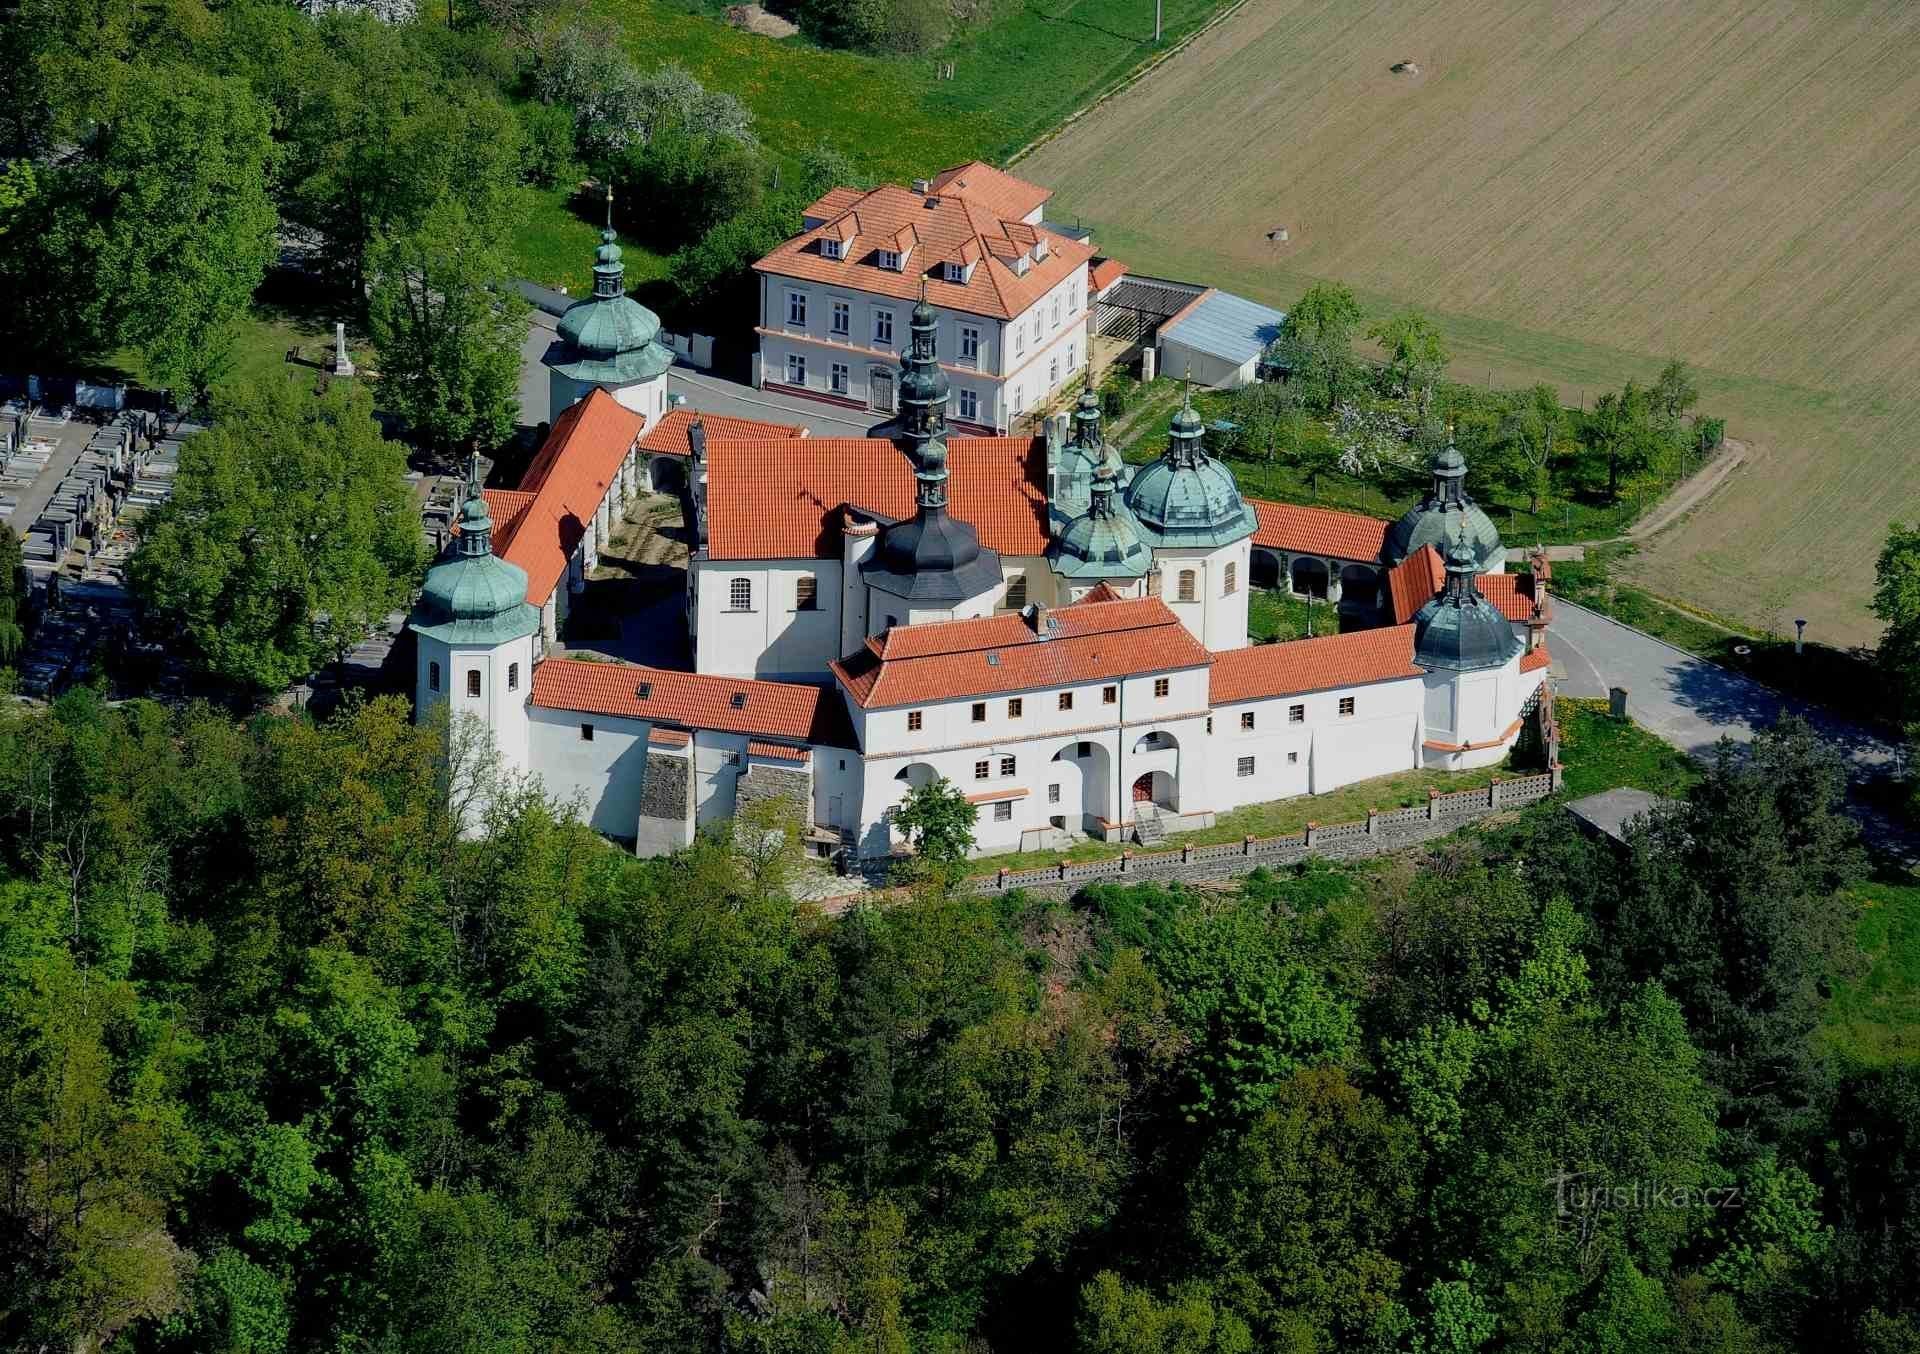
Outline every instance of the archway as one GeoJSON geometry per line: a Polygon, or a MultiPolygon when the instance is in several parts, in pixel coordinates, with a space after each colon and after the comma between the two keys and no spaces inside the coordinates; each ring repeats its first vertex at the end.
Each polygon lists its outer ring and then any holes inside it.
{"type": "Polygon", "coordinates": [[[1368,566],[1360,564],[1345,564],[1340,571],[1341,591],[1341,604],[1344,609],[1376,609],[1379,604],[1379,577],[1376,571],[1368,566]]]}
{"type": "Polygon", "coordinates": [[[1130,808],[1136,812],[1149,806],[1170,810],[1174,810],[1173,777],[1165,769],[1141,773],[1132,783],[1130,795],[1130,808]]]}
{"type": "Polygon", "coordinates": [[[651,458],[648,468],[648,485],[653,493],[678,495],[684,491],[686,483],[685,465],[680,458],[666,455],[657,455],[651,458]]]}
{"type": "Polygon", "coordinates": [[[915,762],[902,767],[893,778],[896,788],[891,802],[884,814],[889,846],[896,846],[905,842],[905,837],[893,825],[893,810],[901,804],[909,793],[942,778],[940,772],[930,764],[915,762]]]}
{"type": "Polygon", "coordinates": [[[1063,819],[1063,825],[1075,831],[1093,832],[1097,826],[1096,820],[1113,819],[1111,757],[1105,744],[1089,740],[1069,743],[1056,752],[1049,763],[1046,790],[1048,818],[1063,819]]]}
{"type": "Polygon", "coordinates": [[[1251,552],[1251,563],[1250,567],[1252,586],[1270,589],[1279,586],[1281,574],[1281,561],[1279,555],[1272,551],[1255,547],[1251,552]]]}
{"type": "Polygon", "coordinates": [[[1303,556],[1295,559],[1292,564],[1290,583],[1293,594],[1322,599],[1326,598],[1329,574],[1325,562],[1316,558],[1303,556]]]}

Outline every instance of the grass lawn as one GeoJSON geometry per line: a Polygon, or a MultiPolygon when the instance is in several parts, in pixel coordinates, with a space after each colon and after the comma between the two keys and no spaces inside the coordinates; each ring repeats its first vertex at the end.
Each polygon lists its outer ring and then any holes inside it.
{"type": "Polygon", "coordinates": [[[1560,698],[1554,704],[1561,725],[1564,798],[1578,798],[1622,785],[1677,797],[1700,776],[1699,768],[1677,749],[1633,722],[1617,722],[1608,714],[1607,701],[1560,698]]]}
{"type": "MultiPolygon", "coordinates": [[[[1309,602],[1279,589],[1255,588],[1250,591],[1248,628],[1249,638],[1256,643],[1277,642],[1307,637],[1309,621],[1309,602]]],[[[1323,602],[1313,605],[1312,622],[1314,633],[1323,635],[1336,632],[1339,623],[1333,609],[1323,602]]]]}
{"type": "Polygon", "coordinates": [[[1857,979],[1838,983],[1823,1020],[1819,1041],[1843,1060],[1868,1067],[1920,1057],[1920,884],[1876,882],[1859,886],[1851,895],[1863,908],[1857,935],[1871,967],[1857,979]]]}
{"type": "MultiPolygon", "coordinates": [[[[216,397],[222,389],[237,388],[298,373],[311,377],[316,368],[288,364],[287,353],[298,346],[305,358],[325,364],[333,351],[335,317],[328,303],[292,296],[278,279],[270,278],[237,328],[231,367],[214,382],[216,397]]],[[[152,385],[137,353],[123,349],[110,357],[108,365],[131,380],[152,385]]],[[[354,363],[371,368],[374,354],[364,335],[349,331],[348,348],[354,363]]]]}
{"type": "MultiPolygon", "coordinates": [[[[573,185],[548,189],[522,188],[524,203],[520,225],[509,245],[509,263],[514,275],[553,287],[565,287],[572,295],[590,293],[593,252],[598,247],[603,218],[595,215],[598,204],[576,201],[573,185]]],[[[667,276],[666,257],[623,237],[621,241],[626,283],[630,289],[667,276]]]]}

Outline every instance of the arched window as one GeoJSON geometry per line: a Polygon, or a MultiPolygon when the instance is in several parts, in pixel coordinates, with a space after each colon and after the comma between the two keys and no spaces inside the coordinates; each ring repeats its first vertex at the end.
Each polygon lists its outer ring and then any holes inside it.
{"type": "Polygon", "coordinates": [[[441,689],[441,670],[438,662],[429,662],[428,681],[429,690],[438,693],[441,689]]]}
{"type": "Polygon", "coordinates": [[[481,694],[481,671],[477,668],[472,668],[467,671],[466,693],[469,698],[478,698],[481,694]]]}
{"type": "Polygon", "coordinates": [[[1014,609],[1023,608],[1027,603],[1027,574],[1023,571],[1015,574],[1008,580],[1006,594],[1006,607],[1014,609]]]}
{"type": "Polygon", "coordinates": [[[750,578],[736,577],[730,581],[730,609],[737,611],[752,610],[752,586],[750,578]]]}
{"type": "Polygon", "coordinates": [[[1237,575],[1236,562],[1230,561],[1224,565],[1222,596],[1232,596],[1237,590],[1237,575]]]}
{"type": "Polygon", "coordinates": [[[1177,599],[1182,602],[1191,602],[1196,600],[1196,582],[1197,576],[1195,570],[1181,570],[1178,576],[1177,593],[1177,599]]]}

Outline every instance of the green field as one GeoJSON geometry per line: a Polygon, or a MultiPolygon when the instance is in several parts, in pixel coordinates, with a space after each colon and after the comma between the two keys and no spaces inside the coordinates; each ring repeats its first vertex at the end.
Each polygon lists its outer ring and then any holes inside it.
{"type": "Polygon", "coordinates": [[[1920,885],[1878,882],[1860,886],[1854,893],[1863,909],[1857,935],[1870,967],[1856,979],[1838,983],[1822,1025],[1822,1043],[1850,1062],[1872,1065],[1920,1057],[1920,885]]]}
{"type": "Polygon", "coordinates": [[[1345,279],[1375,309],[1416,303],[1436,315],[1456,352],[1455,378],[1509,384],[1551,379],[1574,404],[1681,355],[1702,371],[1703,405],[1755,448],[1752,458],[1706,505],[1653,543],[1630,567],[1658,590],[1748,618],[1774,606],[1813,619],[1812,637],[1861,643],[1878,631],[1865,609],[1873,557],[1890,517],[1920,513],[1912,431],[1920,422],[1920,234],[1909,225],[1920,177],[1920,9],[1900,1],[1630,0],[1601,9],[1517,0],[1270,0],[1240,10],[1173,61],[1021,160],[1017,171],[1057,190],[1057,210],[1093,224],[1100,244],[1142,272],[1194,278],[1284,304],[1316,279],[1345,279]],[[1388,72],[1402,58],[1420,64],[1415,77],[1388,72]],[[1291,240],[1271,245],[1265,232],[1284,224],[1291,240]]]}

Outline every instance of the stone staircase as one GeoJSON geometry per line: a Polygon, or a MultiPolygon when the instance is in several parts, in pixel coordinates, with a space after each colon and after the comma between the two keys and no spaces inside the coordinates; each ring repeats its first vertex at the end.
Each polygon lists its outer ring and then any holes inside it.
{"type": "Polygon", "coordinates": [[[1140,845],[1148,847],[1157,846],[1165,841],[1167,834],[1157,806],[1151,805],[1141,805],[1135,809],[1135,838],[1140,845]]]}

